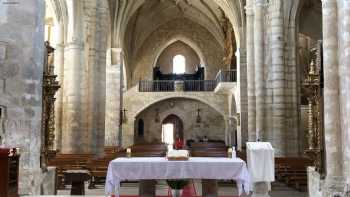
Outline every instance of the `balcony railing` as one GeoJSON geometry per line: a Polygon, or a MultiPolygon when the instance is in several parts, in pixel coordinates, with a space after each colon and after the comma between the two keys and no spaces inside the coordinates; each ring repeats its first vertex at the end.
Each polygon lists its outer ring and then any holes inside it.
{"type": "Polygon", "coordinates": [[[181,82],[183,83],[175,83],[175,81],[160,80],[152,81],[144,81],[144,80],[139,82],[139,92],[173,92],[178,88],[174,86],[176,86],[180,85],[179,89],[185,91],[214,91],[215,88],[217,84],[216,85],[216,80],[186,80],[181,82]]]}
{"type": "Polygon", "coordinates": [[[224,82],[236,82],[237,80],[237,71],[235,70],[220,70],[217,75],[216,78],[217,83],[224,82]]]}
{"type": "Polygon", "coordinates": [[[217,86],[220,82],[236,82],[237,80],[236,74],[236,70],[231,70],[227,71],[220,71],[217,75],[215,80],[185,80],[181,81],[169,80],[159,80],[149,81],[143,80],[139,81],[139,92],[163,92],[186,91],[198,91],[196,92],[203,91],[214,91],[217,86]]]}
{"type": "Polygon", "coordinates": [[[174,81],[170,80],[163,80],[147,81],[143,80],[139,82],[139,92],[171,92],[175,90],[175,88],[174,81]]]}
{"type": "Polygon", "coordinates": [[[216,80],[186,80],[188,81],[184,81],[184,91],[214,91],[214,90],[216,86],[217,85],[216,80]]]}

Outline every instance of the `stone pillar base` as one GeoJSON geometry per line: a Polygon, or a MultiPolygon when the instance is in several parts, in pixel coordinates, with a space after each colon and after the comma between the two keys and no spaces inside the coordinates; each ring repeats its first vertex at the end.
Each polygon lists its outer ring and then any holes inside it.
{"type": "Polygon", "coordinates": [[[253,188],[253,192],[252,197],[270,197],[269,192],[269,183],[265,182],[256,182],[258,183],[254,183],[253,188]]]}
{"type": "Polygon", "coordinates": [[[332,177],[328,176],[326,177],[325,183],[322,189],[322,196],[325,197],[346,197],[347,195],[347,186],[346,181],[343,177],[333,176],[332,177]]]}
{"type": "Polygon", "coordinates": [[[308,167],[307,170],[308,181],[308,185],[309,197],[322,197],[322,193],[321,188],[323,184],[323,182],[320,177],[320,175],[316,170],[315,172],[315,167],[308,167]]]}
{"type": "Polygon", "coordinates": [[[44,195],[56,195],[57,193],[57,189],[56,191],[57,186],[56,177],[56,167],[49,167],[48,166],[47,171],[44,175],[44,176],[41,188],[42,189],[41,194],[44,195]]]}

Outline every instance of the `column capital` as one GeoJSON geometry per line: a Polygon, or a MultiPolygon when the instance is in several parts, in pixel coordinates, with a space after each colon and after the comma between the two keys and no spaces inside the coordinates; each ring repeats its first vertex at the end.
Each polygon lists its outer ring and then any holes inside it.
{"type": "Polygon", "coordinates": [[[322,3],[336,3],[338,1],[336,0],[321,0],[322,3]]]}
{"type": "Polygon", "coordinates": [[[123,52],[122,48],[110,48],[107,50],[111,50],[111,52],[116,53],[122,53],[123,52]]]}
{"type": "Polygon", "coordinates": [[[270,0],[269,3],[270,8],[274,10],[280,10],[280,8],[281,8],[283,4],[283,0],[270,0]]]}
{"type": "Polygon", "coordinates": [[[254,15],[254,0],[247,0],[246,3],[245,10],[247,15],[252,16],[250,15],[254,15]]]}
{"type": "Polygon", "coordinates": [[[263,7],[268,5],[268,4],[267,0],[254,0],[254,5],[256,6],[263,7]]]}
{"type": "Polygon", "coordinates": [[[253,16],[254,14],[254,8],[251,6],[247,7],[249,6],[245,6],[245,11],[247,16],[253,16]]]}
{"type": "Polygon", "coordinates": [[[70,41],[72,42],[68,42],[65,46],[65,48],[68,48],[75,49],[73,48],[78,49],[83,49],[84,45],[82,42],[74,41],[70,41]]]}

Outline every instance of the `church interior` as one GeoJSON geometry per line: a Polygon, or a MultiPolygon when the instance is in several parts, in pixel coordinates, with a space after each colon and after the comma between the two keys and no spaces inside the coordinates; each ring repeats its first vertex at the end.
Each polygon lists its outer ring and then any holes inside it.
{"type": "Polygon", "coordinates": [[[250,196],[255,197],[350,197],[350,0],[0,0],[0,197],[90,195],[98,196],[147,197],[183,196],[224,197],[250,196]]]}

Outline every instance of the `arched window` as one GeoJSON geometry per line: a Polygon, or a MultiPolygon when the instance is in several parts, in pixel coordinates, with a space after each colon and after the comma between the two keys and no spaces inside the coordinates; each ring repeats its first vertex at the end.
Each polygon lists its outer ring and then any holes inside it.
{"type": "Polygon", "coordinates": [[[176,74],[181,74],[185,73],[186,61],[185,57],[182,55],[177,55],[173,57],[173,73],[176,74]]]}

